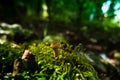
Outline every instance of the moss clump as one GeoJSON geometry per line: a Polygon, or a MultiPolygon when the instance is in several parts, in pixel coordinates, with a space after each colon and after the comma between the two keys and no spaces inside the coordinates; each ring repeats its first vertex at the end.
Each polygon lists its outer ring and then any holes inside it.
{"type": "MultiPolygon", "coordinates": [[[[34,42],[32,42],[28,44],[24,44],[20,47],[12,47],[10,43],[1,44],[0,47],[0,72],[0,79],[20,79],[24,80],[28,79],[31,80],[35,79],[44,80],[98,80],[97,73],[94,69],[89,63],[85,57],[83,53],[84,53],[83,48],[82,50],[81,45],[79,45],[74,48],[73,46],[66,43],[61,43],[61,46],[57,48],[59,48],[59,58],[57,59],[55,59],[54,52],[55,52],[53,48],[50,47],[50,43],[48,42],[32,41],[34,42]],[[37,60],[38,67],[34,73],[30,73],[29,71],[25,71],[21,73],[20,73],[16,76],[9,76],[8,73],[12,71],[13,63],[15,59],[22,56],[25,47],[31,51],[35,56],[36,62],[37,60]],[[10,68],[11,71],[9,71],[10,68]],[[8,67],[9,69],[7,69],[8,67]],[[5,75],[2,75],[3,74],[5,75]]],[[[35,65],[31,65],[29,66],[33,66],[35,65]]]]}
{"type": "Polygon", "coordinates": [[[0,73],[4,74],[2,73],[12,72],[13,68],[13,64],[14,60],[22,55],[23,49],[24,48],[20,48],[22,47],[16,45],[16,44],[8,42],[7,42],[3,44],[0,44],[0,73]]]}
{"type": "Polygon", "coordinates": [[[43,78],[43,77],[48,80],[98,80],[97,74],[93,67],[89,64],[85,57],[83,53],[83,50],[81,50],[81,45],[79,45],[74,48],[72,47],[73,46],[65,43],[62,43],[61,45],[59,59],[56,60],[54,57],[54,48],[53,50],[50,46],[50,43],[40,42],[33,42],[30,46],[29,44],[29,50],[30,48],[31,52],[36,55],[36,60],[38,61],[38,65],[39,67],[38,72],[40,77],[43,78]]]}

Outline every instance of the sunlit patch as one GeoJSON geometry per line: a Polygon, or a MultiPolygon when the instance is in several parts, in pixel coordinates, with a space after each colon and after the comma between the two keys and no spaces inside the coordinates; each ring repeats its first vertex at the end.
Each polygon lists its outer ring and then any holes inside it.
{"type": "Polygon", "coordinates": [[[49,17],[48,16],[48,12],[47,11],[48,9],[46,4],[44,4],[42,5],[43,11],[43,16],[42,14],[43,18],[49,17]]]}
{"type": "Polygon", "coordinates": [[[106,1],[108,2],[104,2],[102,8],[103,13],[106,13],[109,9],[111,2],[112,1],[106,1]]]}
{"type": "Polygon", "coordinates": [[[104,17],[108,17],[108,14],[104,14],[104,17]]]}
{"type": "Polygon", "coordinates": [[[6,35],[4,35],[0,37],[0,44],[4,44],[7,40],[7,39],[6,35]]]}
{"type": "Polygon", "coordinates": [[[120,10],[118,10],[114,12],[116,16],[115,15],[115,20],[120,21],[120,10]]]}

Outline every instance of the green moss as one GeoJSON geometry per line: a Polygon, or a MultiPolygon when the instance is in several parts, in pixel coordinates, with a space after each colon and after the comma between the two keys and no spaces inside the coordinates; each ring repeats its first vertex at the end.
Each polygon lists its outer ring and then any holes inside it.
{"type": "MultiPolygon", "coordinates": [[[[22,80],[27,79],[31,79],[48,80],[98,80],[97,72],[94,69],[89,63],[85,57],[84,54],[84,50],[81,45],[76,46],[75,48],[71,45],[62,42],[61,46],[60,51],[59,59],[55,59],[54,56],[54,50],[50,47],[50,43],[48,42],[34,41],[30,43],[26,43],[21,46],[17,47],[13,47],[12,48],[11,43],[7,43],[0,45],[0,71],[6,74],[5,76],[0,75],[0,77],[2,76],[4,78],[20,79],[22,78],[22,80]],[[16,76],[15,77],[11,77],[5,73],[7,73],[10,71],[5,71],[8,67],[12,69],[11,70],[12,72],[13,62],[16,58],[21,57],[24,51],[25,50],[23,49],[27,47],[35,56],[36,60],[38,64],[38,67],[35,73],[30,73],[27,71],[20,73],[16,76]]],[[[33,66],[35,65],[30,65],[33,66]]]]}
{"type": "Polygon", "coordinates": [[[0,44],[0,73],[3,72],[1,73],[12,72],[13,64],[14,60],[22,55],[23,49],[20,47],[15,46],[17,47],[12,46],[16,44],[14,44],[9,42],[7,42],[3,44],[0,44]]]}
{"type": "Polygon", "coordinates": [[[59,60],[55,60],[54,57],[54,52],[52,48],[50,48],[49,44],[51,43],[39,42],[33,42],[30,46],[29,44],[29,49],[36,55],[36,59],[38,62],[39,70],[38,74],[42,76],[40,77],[44,77],[51,80],[78,80],[76,79],[83,80],[98,80],[97,73],[94,69],[88,62],[85,57],[83,53],[84,53],[82,49],[81,51],[81,45],[79,45],[74,48],[71,45],[63,43],[61,48],[60,49],[60,56],[59,54],[60,59],[59,60]]]}

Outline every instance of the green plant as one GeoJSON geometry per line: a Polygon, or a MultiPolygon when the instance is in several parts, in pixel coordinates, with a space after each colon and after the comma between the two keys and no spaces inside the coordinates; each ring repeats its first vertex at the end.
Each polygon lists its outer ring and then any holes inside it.
{"type": "MultiPolygon", "coordinates": [[[[0,77],[3,76],[0,79],[14,79],[12,80],[19,79],[26,80],[26,79],[30,80],[34,79],[41,80],[98,80],[97,73],[94,69],[89,63],[85,57],[83,53],[84,53],[81,47],[81,45],[79,45],[74,48],[73,46],[66,43],[62,43],[60,49],[59,59],[55,59],[54,56],[54,50],[50,47],[50,43],[48,42],[32,41],[34,42],[32,42],[28,44],[28,48],[35,56],[36,60],[38,64],[38,67],[34,73],[28,71],[24,71],[15,76],[10,76],[8,73],[10,72],[4,72],[5,75],[0,75],[0,77]]],[[[4,51],[4,54],[0,55],[6,60],[4,60],[1,58],[0,62],[2,62],[2,68],[6,69],[7,68],[3,66],[9,66],[8,63],[11,65],[16,57],[21,56],[22,51],[23,53],[23,48],[13,48],[9,46],[9,48],[7,49],[4,47],[9,43],[3,45],[0,47],[1,52],[4,51]],[[9,54],[11,56],[8,56],[7,55],[7,50],[9,54]],[[11,52],[13,54],[11,55],[10,54],[11,52]],[[7,58],[9,57],[9,59],[7,58]]],[[[35,65],[30,65],[33,66],[35,65]]]]}
{"type": "Polygon", "coordinates": [[[21,54],[23,51],[24,50],[20,47],[18,47],[16,46],[15,48],[15,44],[8,42],[7,42],[3,44],[0,44],[0,66],[1,64],[0,69],[0,73],[3,72],[1,73],[12,72],[13,65],[14,59],[15,59],[21,56],[21,54]]]}
{"type": "MultiPolygon", "coordinates": [[[[43,77],[50,80],[78,80],[76,79],[85,80],[87,79],[92,80],[98,80],[97,74],[93,67],[90,65],[83,54],[81,54],[82,50],[78,50],[81,46],[79,45],[73,49],[71,48],[70,50],[70,45],[66,44],[68,46],[64,47],[62,46],[60,49],[60,53],[59,58],[58,60],[54,59],[54,52],[52,48],[50,48],[49,43],[41,42],[33,42],[29,47],[29,48],[33,53],[34,54],[36,55],[36,59],[38,62],[39,69],[38,72],[39,76],[43,77]],[[68,50],[69,48],[69,52],[68,50]]],[[[65,45],[64,43],[61,45],[65,45]]]]}

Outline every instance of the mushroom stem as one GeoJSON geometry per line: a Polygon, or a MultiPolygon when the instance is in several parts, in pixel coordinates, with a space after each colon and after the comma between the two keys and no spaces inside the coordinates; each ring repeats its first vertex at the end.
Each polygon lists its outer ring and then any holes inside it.
{"type": "Polygon", "coordinates": [[[59,56],[60,52],[59,48],[52,49],[54,50],[54,57],[55,59],[59,59],[59,56]]]}
{"type": "Polygon", "coordinates": [[[54,52],[54,57],[55,59],[59,59],[60,50],[59,50],[61,46],[61,43],[58,41],[53,41],[55,42],[51,42],[50,47],[53,48],[54,52]]]}

